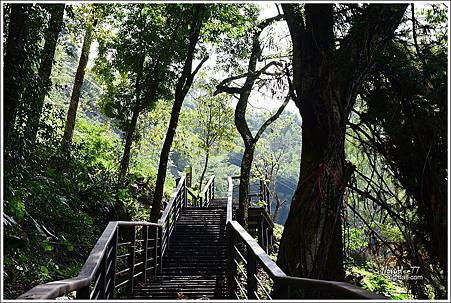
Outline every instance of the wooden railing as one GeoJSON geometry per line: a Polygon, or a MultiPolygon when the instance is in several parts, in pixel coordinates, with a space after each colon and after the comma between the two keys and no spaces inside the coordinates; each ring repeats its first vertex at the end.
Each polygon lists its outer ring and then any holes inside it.
{"type": "Polygon", "coordinates": [[[278,299],[305,298],[314,293],[315,298],[366,299],[386,299],[384,296],[373,293],[348,283],[342,282],[311,279],[287,276],[267,254],[252,236],[237,222],[232,219],[233,191],[233,179],[229,177],[226,224],[228,241],[227,281],[229,296],[232,299],[258,299],[267,300],[273,299],[273,296],[278,299]],[[276,285],[278,291],[273,291],[276,285]]]}
{"type": "Polygon", "coordinates": [[[214,199],[215,192],[214,187],[214,185],[215,175],[212,175],[205,186],[204,187],[204,188],[200,194],[199,201],[199,206],[202,207],[208,207],[211,200],[214,199]]]}
{"type": "Polygon", "coordinates": [[[74,278],[51,282],[46,284],[38,285],[19,297],[18,299],[52,299],[66,295],[75,290],[77,299],[108,299],[123,297],[132,292],[136,283],[147,283],[161,271],[163,264],[163,255],[169,244],[169,239],[175,227],[175,223],[180,215],[182,207],[187,206],[187,195],[185,177],[182,177],[178,182],[176,189],[164,210],[158,223],[113,221],[109,223],[92,250],[78,276],[74,278]]]}
{"type": "Polygon", "coordinates": [[[260,179],[259,181],[260,183],[260,197],[261,201],[265,202],[265,208],[268,214],[272,213],[271,212],[271,207],[270,192],[268,186],[265,181],[260,179]]]}
{"type": "Polygon", "coordinates": [[[182,176],[178,182],[176,189],[165,208],[161,217],[158,222],[161,227],[162,231],[161,239],[162,239],[161,252],[162,256],[169,244],[169,238],[172,234],[175,227],[175,224],[181,213],[181,209],[184,207],[187,207],[187,190],[185,176],[182,176]]]}
{"type": "MultiPolygon", "coordinates": [[[[248,196],[249,202],[252,206],[252,204],[257,204],[258,200],[265,203],[264,209],[265,208],[269,215],[271,213],[271,209],[270,192],[268,186],[264,180],[258,179],[258,183],[256,185],[254,181],[249,183],[249,192],[248,196]],[[254,186],[254,188],[251,187],[254,186]]],[[[240,180],[240,176],[231,176],[232,180],[240,180]]]]}

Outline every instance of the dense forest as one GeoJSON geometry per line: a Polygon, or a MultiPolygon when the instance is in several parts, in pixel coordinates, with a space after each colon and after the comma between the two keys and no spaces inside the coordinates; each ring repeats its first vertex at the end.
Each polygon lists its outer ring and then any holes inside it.
{"type": "Polygon", "coordinates": [[[449,5],[444,3],[399,4],[331,3],[322,4],[216,3],[201,4],[167,3],[2,3],[2,64],[3,234],[3,275],[2,296],[12,300],[38,284],[76,276],[109,221],[158,221],[181,176],[193,175],[189,185],[190,199],[197,199],[211,175],[215,175],[215,196],[227,198],[227,176],[239,177],[237,221],[247,229],[250,207],[259,207],[264,201],[251,202],[248,197],[254,183],[262,182],[268,189],[276,242],[270,256],[287,275],[306,278],[345,281],[392,299],[446,299],[448,295],[448,99],[449,5]]]}

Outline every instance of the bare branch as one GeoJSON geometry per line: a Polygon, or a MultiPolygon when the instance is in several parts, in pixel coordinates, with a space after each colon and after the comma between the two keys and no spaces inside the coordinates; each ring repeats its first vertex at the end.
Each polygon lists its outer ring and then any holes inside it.
{"type": "Polygon", "coordinates": [[[285,99],[284,101],[275,114],[266,121],[264,123],[260,128],[255,136],[254,140],[257,141],[258,141],[261,136],[268,126],[276,120],[281,114],[290,100],[291,98],[290,94],[288,94],[285,99]]]}

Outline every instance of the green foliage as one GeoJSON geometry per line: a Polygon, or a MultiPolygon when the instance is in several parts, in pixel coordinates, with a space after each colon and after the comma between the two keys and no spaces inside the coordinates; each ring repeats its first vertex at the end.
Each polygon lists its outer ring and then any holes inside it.
{"type": "Polygon", "coordinates": [[[222,94],[217,96],[213,96],[213,89],[206,84],[202,76],[200,81],[194,88],[199,96],[193,98],[192,102],[184,108],[180,121],[181,126],[178,130],[174,148],[186,159],[191,163],[200,162],[202,166],[197,177],[201,177],[201,173],[204,169],[208,169],[208,163],[211,158],[223,154],[227,154],[236,148],[235,141],[238,135],[237,131],[232,123],[234,115],[229,96],[222,94]]]}
{"type": "Polygon", "coordinates": [[[346,235],[347,237],[345,239],[346,243],[345,245],[349,250],[354,251],[359,251],[366,247],[368,243],[366,240],[367,236],[366,234],[365,236],[365,231],[363,228],[351,227],[346,231],[346,235]]]}
{"type": "MultiPolygon", "coordinates": [[[[297,180],[299,173],[299,169],[301,142],[301,123],[298,117],[294,114],[290,112],[284,112],[277,120],[272,123],[259,140],[256,148],[252,173],[258,178],[266,181],[272,196],[277,193],[281,201],[288,201],[283,205],[277,220],[278,223],[284,223],[286,219],[293,194],[295,190],[297,180]]],[[[250,120],[250,127],[254,130],[266,120],[269,116],[262,114],[254,114],[255,119],[250,120]]]]}
{"type": "Polygon", "coordinates": [[[351,271],[347,272],[347,275],[357,276],[360,281],[358,285],[372,292],[382,294],[394,300],[405,300],[412,299],[412,296],[408,294],[407,289],[404,288],[396,284],[382,274],[374,270],[373,266],[367,266],[365,267],[353,267],[351,271]]]}
{"type": "MultiPolygon", "coordinates": [[[[118,136],[107,126],[85,118],[79,119],[75,140],[70,155],[62,154],[59,149],[63,125],[54,106],[48,104],[44,113],[37,143],[31,149],[13,148],[13,146],[26,146],[19,137],[11,141],[4,153],[9,160],[5,168],[5,181],[4,218],[8,218],[8,223],[5,227],[5,269],[6,297],[13,299],[34,285],[57,279],[73,277],[85,260],[90,250],[107,223],[115,217],[115,208],[116,198],[112,195],[115,191],[117,162],[120,145],[118,136]]],[[[146,211],[138,200],[141,194],[138,192],[127,193],[118,200],[126,209],[128,218],[146,219],[146,211]]]]}
{"type": "Polygon", "coordinates": [[[275,261],[277,260],[277,256],[279,251],[280,241],[282,237],[284,226],[280,224],[275,223],[274,226],[273,234],[274,238],[273,237],[274,245],[273,250],[270,255],[271,258],[275,261]]]}
{"type": "Polygon", "coordinates": [[[90,167],[98,167],[98,171],[106,170],[110,173],[114,173],[117,167],[117,160],[120,156],[118,152],[120,147],[119,137],[106,125],[102,125],[99,123],[90,121],[84,118],[82,118],[77,120],[77,129],[74,136],[74,142],[81,147],[80,152],[80,156],[82,156],[90,167]]]}

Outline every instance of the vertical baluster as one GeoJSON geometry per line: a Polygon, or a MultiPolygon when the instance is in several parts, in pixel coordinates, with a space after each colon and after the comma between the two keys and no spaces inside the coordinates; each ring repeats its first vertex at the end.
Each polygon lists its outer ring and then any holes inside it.
{"type": "Polygon", "coordinates": [[[256,258],[252,250],[248,247],[246,248],[247,252],[247,267],[246,265],[247,273],[247,295],[249,300],[252,299],[256,299],[256,297],[255,293],[257,290],[257,281],[255,276],[256,274],[256,258]]]}
{"type": "Polygon", "coordinates": [[[148,252],[148,246],[149,236],[148,238],[149,230],[149,226],[145,225],[147,226],[143,226],[143,250],[144,248],[143,255],[143,274],[142,279],[144,283],[147,283],[147,272],[148,264],[147,266],[148,252]]]}
{"type": "Polygon", "coordinates": [[[186,180],[185,180],[184,193],[184,198],[183,203],[184,201],[183,206],[186,208],[188,205],[187,192],[188,188],[187,187],[186,180]]]}
{"type": "Polygon", "coordinates": [[[212,199],[216,198],[215,197],[215,179],[213,179],[212,186],[212,199]]]}
{"type": "Polygon", "coordinates": [[[160,233],[161,229],[159,227],[155,227],[155,243],[154,241],[155,249],[155,264],[154,273],[154,277],[157,276],[158,270],[159,264],[158,266],[159,256],[159,245],[158,245],[160,237],[160,233]]]}
{"type": "Polygon", "coordinates": [[[102,259],[98,270],[101,275],[101,277],[99,283],[97,287],[100,288],[99,295],[99,299],[105,299],[106,297],[106,293],[107,273],[107,260],[108,248],[107,246],[105,254],[102,259]]]}
{"type": "Polygon", "coordinates": [[[270,194],[268,186],[266,186],[265,189],[266,189],[267,199],[268,203],[267,201],[268,209],[268,214],[271,214],[271,205],[270,194]]]}
{"type": "Polygon", "coordinates": [[[263,182],[260,178],[259,183],[259,198],[264,201],[265,199],[264,192],[263,183],[263,182]]]}
{"type": "Polygon", "coordinates": [[[209,205],[211,201],[213,196],[213,182],[210,188],[210,192],[209,203],[209,205]]]}
{"type": "Polygon", "coordinates": [[[130,229],[130,234],[131,244],[129,248],[129,251],[130,255],[128,259],[128,263],[130,276],[129,290],[132,294],[133,291],[134,285],[134,277],[135,271],[134,269],[136,253],[136,229],[134,225],[132,225],[130,229]]]}
{"type": "Polygon", "coordinates": [[[117,226],[115,231],[115,235],[113,241],[112,239],[113,246],[112,267],[111,271],[112,271],[111,277],[110,288],[110,289],[107,294],[107,297],[110,299],[114,298],[115,285],[116,277],[117,257],[117,250],[119,238],[119,226],[117,226]],[[109,297],[108,296],[109,293],[109,297]]]}
{"type": "Polygon", "coordinates": [[[163,265],[163,249],[162,251],[163,241],[162,228],[158,228],[158,232],[159,240],[157,241],[158,245],[158,250],[157,250],[159,261],[159,273],[163,272],[162,271],[163,265]]]}

